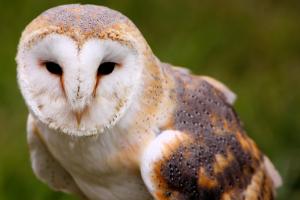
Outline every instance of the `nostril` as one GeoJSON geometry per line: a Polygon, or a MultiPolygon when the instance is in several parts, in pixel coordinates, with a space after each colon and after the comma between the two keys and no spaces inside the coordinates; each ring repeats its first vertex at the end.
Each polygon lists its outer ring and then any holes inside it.
{"type": "Polygon", "coordinates": [[[48,62],[44,62],[44,64],[46,68],[48,71],[49,72],[53,74],[61,76],[63,73],[63,71],[60,65],[56,63],[47,61],[48,62]]]}

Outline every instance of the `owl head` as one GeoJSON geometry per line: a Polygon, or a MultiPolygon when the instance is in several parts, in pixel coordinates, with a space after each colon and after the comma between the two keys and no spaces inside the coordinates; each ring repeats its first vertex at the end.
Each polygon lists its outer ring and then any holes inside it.
{"type": "Polygon", "coordinates": [[[119,12],[101,6],[85,5],[64,5],[47,10],[31,22],[24,31],[19,44],[17,56],[17,70],[19,86],[26,103],[32,115],[42,123],[52,129],[68,134],[79,136],[97,134],[116,124],[134,103],[134,99],[143,84],[143,74],[152,56],[151,51],[141,34],[132,22],[119,12]]]}

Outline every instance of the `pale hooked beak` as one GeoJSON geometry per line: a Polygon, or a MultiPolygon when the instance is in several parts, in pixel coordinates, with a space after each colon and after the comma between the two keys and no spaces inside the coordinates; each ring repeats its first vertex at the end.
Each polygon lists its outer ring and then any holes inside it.
{"type": "Polygon", "coordinates": [[[75,115],[78,127],[80,126],[82,117],[84,113],[86,110],[85,108],[84,110],[80,111],[74,112],[74,116],[75,115]]]}
{"type": "MultiPolygon", "coordinates": [[[[84,100],[80,99],[78,99],[74,102],[76,103],[71,104],[72,109],[76,119],[78,127],[79,127],[83,116],[88,110],[88,109],[90,102],[90,98],[88,98],[84,100]]],[[[93,95],[88,95],[91,96],[93,95]]]]}
{"type": "MultiPolygon", "coordinates": [[[[70,81],[64,85],[66,86],[65,90],[66,96],[72,111],[73,112],[77,122],[77,124],[79,127],[82,120],[83,115],[88,111],[88,108],[92,100],[96,80],[80,78],[78,75],[74,82],[74,77],[66,77],[65,82],[70,81]]],[[[93,77],[88,74],[86,74],[85,77],[93,77]]]]}

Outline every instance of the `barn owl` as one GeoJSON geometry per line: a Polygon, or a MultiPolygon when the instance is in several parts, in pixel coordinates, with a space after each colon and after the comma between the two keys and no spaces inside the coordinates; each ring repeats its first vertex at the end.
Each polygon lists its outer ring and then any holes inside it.
{"type": "Polygon", "coordinates": [[[29,111],[27,126],[27,137],[33,171],[38,178],[54,190],[74,194],[83,199],[98,200],[165,200],[246,199],[274,199],[275,189],[281,184],[281,178],[270,161],[246,134],[232,106],[236,96],[225,85],[210,77],[193,75],[186,69],[161,62],[152,52],[142,35],[133,23],[121,13],[102,6],[86,5],[64,5],[47,10],[31,22],[22,33],[17,52],[17,77],[19,86],[29,111]]]}

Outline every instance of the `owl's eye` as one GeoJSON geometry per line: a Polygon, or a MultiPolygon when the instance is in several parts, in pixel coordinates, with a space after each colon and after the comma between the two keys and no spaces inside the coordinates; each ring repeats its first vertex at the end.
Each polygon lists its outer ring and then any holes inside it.
{"type": "Polygon", "coordinates": [[[61,76],[63,72],[62,68],[56,63],[52,62],[46,62],[43,64],[47,67],[46,68],[50,73],[61,76]]]}
{"type": "Polygon", "coordinates": [[[114,69],[116,65],[116,63],[112,62],[105,62],[101,64],[100,65],[98,68],[97,74],[98,76],[101,75],[107,75],[113,72],[114,69]]]}

